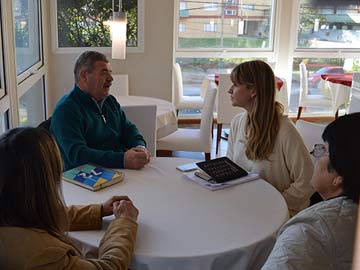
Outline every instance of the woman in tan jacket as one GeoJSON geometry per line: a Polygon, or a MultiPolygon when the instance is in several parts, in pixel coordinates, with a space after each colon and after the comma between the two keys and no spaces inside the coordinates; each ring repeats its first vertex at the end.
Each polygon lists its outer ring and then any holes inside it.
{"type": "Polygon", "coordinates": [[[227,156],[246,170],[259,173],[262,178],[270,183],[282,193],[287,203],[291,215],[295,214],[309,205],[309,199],[313,191],[310,182],[313,170],[313,165],[308,151],[302,139],[294,126],[283,112],[283,108],[281,104],[275,101],[276,89],[275,77],[271,68],[264,61],[257,60],[242,63],[233,69],[231,76],[233,85],[228,92],[231,98],[232,105],[244,108],[246,112],[238,114],[232,121],[228,144],[227,156]]]}
{"type": "Polygon", "coordinates": [[[0,269],[14,269],[18,270],[27,269],[115,269],[127,269],[133,253],[136,236],[138,211],[127,196],[114,196],[101,205],[77,206],[65,207],[61,191],[61,173],[62,169],[60,154],[55,142],[49,133],[45,129],[31,128],[16,128],[6,133],[0,137],[0,259],[0,269]],[[65,232],[69,230],[80,230],[101,229],[102,217],[115,214],[115,216],[100,243],[98,259],[89,259],[83,258],[79,251],[67,236],[65,232]]]}

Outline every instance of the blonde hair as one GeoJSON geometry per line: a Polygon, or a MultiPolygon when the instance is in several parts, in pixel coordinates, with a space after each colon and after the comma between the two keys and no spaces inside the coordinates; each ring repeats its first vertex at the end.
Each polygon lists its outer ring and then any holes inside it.
{"type": "Polygon", "coordinates": [[[245,154],[251,160],[263,160],[268,159],[272,152],[274,147],[276,137],[280,128],[280,122],[283,111],[283,106],[279,103],[275,101],[276,87],[276,83],[274,73],[268,64],[260,60],[255,60],[242,63],[237,66],[232,70],[231,77],[232,82],[236,85],[245,84],[249,89],[253,88],[256,92],[252,109],[248,114],[247,118],[246,127],[247,144],[245,154]]]}
{"type": "Polygon", "coordinates": [[[56,144],[49,132],[41,128],[14,128],[0,137],[0,210],[0,226],[5,226],[28,227],[42,229],[53,235],[61,235],[64,231],[68,229],[68,222],[61,190],[61,180],[62,166],[60,154],[56,144]]]}

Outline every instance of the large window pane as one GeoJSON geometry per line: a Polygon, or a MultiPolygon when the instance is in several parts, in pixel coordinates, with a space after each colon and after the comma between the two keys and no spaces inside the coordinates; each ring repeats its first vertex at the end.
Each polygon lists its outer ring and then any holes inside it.
{"type": "Polygon", "coordinates": [[[41,60],[40,30],[39,13],[39,0],[13,0],[14,29],[15,33],[16,53],[17,74],[20,74],[41,60]]]}
{"type": "MultiPolygon", "coordinates": [[[[230,73],[234,67],[240,63],[255,59],[249,58],[187,58],[177,58],[176,61],[181,66],[183,81],[184,95],[189,96],[200,96],[200,88],[203,80],[207,75],[209,78],[213,78],[215,74],[226,73],[230,73]]],[[[266,61],[266,59],[262,58],[255,58],[260,59],[266,61]]]]}
{"type": "Polygon", "coordinates": [[[36,126],[45,120],[44,86],[43,79],[41,79],[31,87],[24,95],[20,97],[19,104],[20,126],[36,126]]]}
{"type": "MultiPolygon", "coordinates": [[[[87,1],[71,0],[57,0],[57,13],[58,35],[58,47],[110,47],[111,45],[109,26],[107,22],[112,14],[112,0],[91,0],[87,1]]],[[[127,26],[127,47],[138,47],[138,0],[122,0],[123,9],[126,13],[128,23],[127,26]]],[[[119,1],[115,0],[116,5],[119,1]]]]}
{"type": "Polygon", "coordinates": [[[360,4],[358,0],[342,0],[344,1],[332,0],[323,1],[319,0],[301,0],[299,28],[298,33],[298,48],[360,48],[360,4]]]}
{"type": "Polygon", "coordinates": [[[272,19],[273,0],[210,0],[201,0],[197,1],[187,0],[179,0],[179,15],[178,48],[271,48],[270,42],[272,19]]]}
{"type": "MultiPolygon", "coordinates": [[[[321,75],[325,73],[338,73],[336,74],[359,72],[360,70],[360,58],[294,58],[293,64],[292,85],[291,93],[290,98],[290,112],[297,112],[298,108],[299,100],[300,83],[299,64],[303,61],[306,65],[308,72],[308,87],[310,95],[324,94],[319,90],[318,86],[321,79],[321,75]]],[[[332,112],[323,108],[306,108],[304,113],[325,113],[332,114],[332,112]]]]}

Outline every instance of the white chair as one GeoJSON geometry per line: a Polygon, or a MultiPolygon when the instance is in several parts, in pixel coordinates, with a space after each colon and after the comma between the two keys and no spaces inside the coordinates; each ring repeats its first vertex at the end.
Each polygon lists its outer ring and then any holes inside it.
{"type": "Polygon", "coordinates": [[[147,144],[147,148],[152,156],[156,156],[156,105],[137,105],[133,106],[121,106],[126,115],[129,120],[136,125],[139,130],[143,136],[147,144]]]}
{"type": "Polygon", "coordinates": [[[113,79],[111,88],[111,92],[113,95],[128,96],[129,94],[129,93],[128,74],[112,74],[113,79]]]}
{"type": "Polygon", "coordinates": [[[200,152],[204,152],[206,161],[210,159],[211,146],[212,142],[212,124],[214,107],[215,99],[217,91],[215,84],[210,84],[205,96],[204,102],[204,106],[202,110],[201,116],[200,129],[189,129],[181,128],[169,135],[157,140],[157,150],[183,151],[200,152]]]}
{"type": "Polygon", "coordinates": [[[279,102],[283,105],[284,111],[283,113],[284,115],[288,115],[289,113],[289,107],[288,90],[287,83],[285,79],[283,78],[279,78],[281,79],[283,83],[281,88],[278,90],[276,90],[276,93],[275,100],[279,102]]]}
{"type": "MultiPolygon", "coordinates": [[[[298,119],[300,119],[302,110],[305,107],[322,107],[329,108],[330,111],[332,107],[332,100],[323,95],[309,95],[308,92],[308,72],[306,68],[306,66],[304,62],[299,63],[300,75],[300,83],[299,104],[297,118],[298,119]]],[[[336,116],[337,114],[339,112],[336,112],[336,116]]]]}
{"type": "Polygon", "coordinates": [[[350,101],[349,110],[348,108],[349,113],[360,112],[360,73],[354,73],[353,76],[350,101]]]}
{"type": "Polygon", "coordinates": [[[202,89],[207,89],[207,84],[209,83],[204,80],[203,82],[201,92],[200,90],[201,95],[199,96],[184,96],[183,89],[183,82],[181,69],[179,64],[175,63],[173,68],[174,74],[174,81],[173,102],[177,111],[185,109],[202,109],[204,104],[204,100],[202,96],[203,94],[204,96],[204,90],[202,89]]]}
{"type": "Polygon", "coordinates": [[[233,117],[239,113],[245,111],[242,108],[233,106],[232,105],[228,91],[232,85],[231,79],[230,78],[230,74],[219,74],[219,85],[217,97],[216,101],[217,121],[217,125],[216,148],[216,154],[218,153],[219,143],[221,138],[222,126],[224,124],[230,124],[233,117]]]}
{"type": "MultiPolygon", "coordinates": [[[[309,152],[312,150],[314,145],[323,143],[323,141],[321,137],[324,130],[326,126],[322,124],[314,123],[301,120],[297,120],[296,123],[296,128],[300,134],[309,152]]],[[[313,158],[313,162],[315,161],[313,158]]]]}

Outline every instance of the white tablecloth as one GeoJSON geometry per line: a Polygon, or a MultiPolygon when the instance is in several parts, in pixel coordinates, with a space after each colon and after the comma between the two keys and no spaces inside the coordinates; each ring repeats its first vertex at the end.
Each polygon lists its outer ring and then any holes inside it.
{"type": "Polygon", "coordinates": [[[329,81],[321,79],[318,87],[323,95],[327,96],[327,97],[331,98],[332,102],[332,110],[334,114],[335,114],[338,109],[343,105],[347,106],[349,102],[350,99],[351,87],[337,83],[333,83],[329,81]]]}
{"type": "Polygon", "coordinates": [[[126,106],[143,105],[157,105],[157,124],[156,122],[157,130],[157,137],[158,139],[166,136],[176,131],[177,129],[177,120],[175,107],[172,103],[165,100],[155,98],[140,96],[123,96],[115,95],[120,105],[126,107],[126,106]]]}
{"type": "MultiPolygon", "coordinates": [[[[195,161],[179,158],[152,158],[150,164],[140,171],[130,170],[125,170],[125,181],[96,192],[92,192],[67,182],[63,182],[63,193],[67,204],[79,204],[102,203],[113,195],[128,195],[140,211],[138,236],[131,268],[139,270],[145,269],[166,270],[249,269],[254,270],[260,268],[266,259],[274,243],[276,233],[280,227],[288,218],[288,212],[286,204],[281,194],[269,184],[262,180],[257,180],[225,189],[214,191],[208,190],[186,179],[181,172],[174,168],[178,165],[195,161]]],[[[84,252],[97,252],[97,248],[104,231],[94,231],[71,232],[70,236],[82,243],[84,252]]],[[[113,217],[111,217],[103,221],[106,226],[113,217]]]]}

